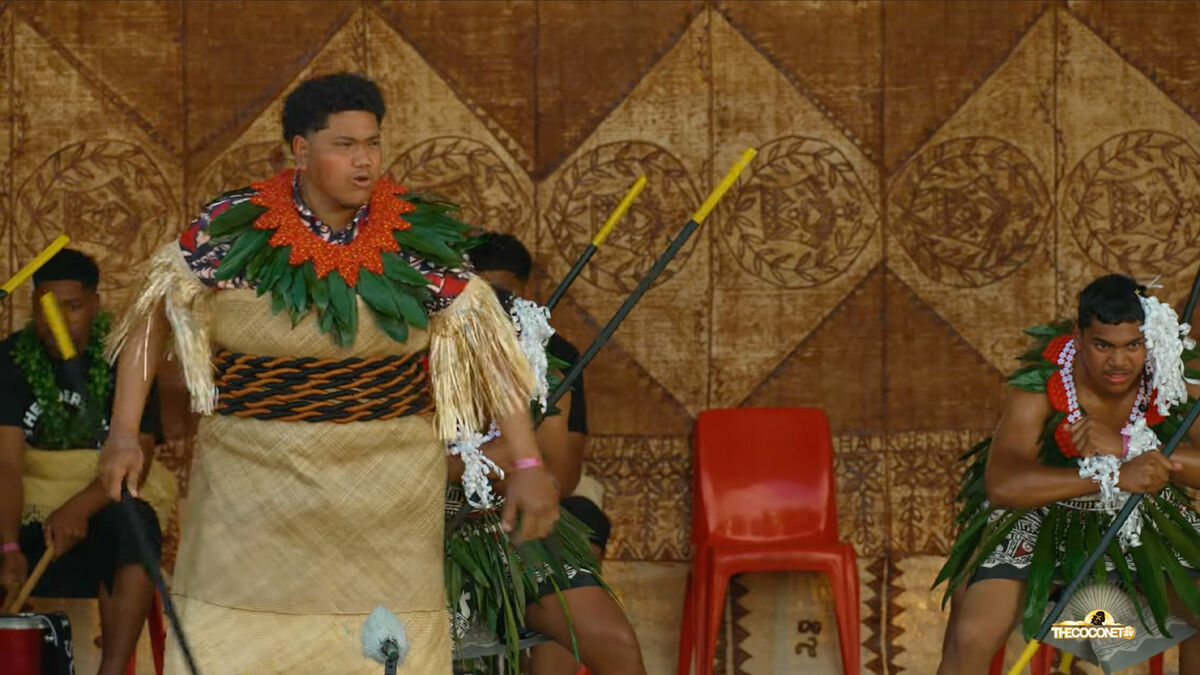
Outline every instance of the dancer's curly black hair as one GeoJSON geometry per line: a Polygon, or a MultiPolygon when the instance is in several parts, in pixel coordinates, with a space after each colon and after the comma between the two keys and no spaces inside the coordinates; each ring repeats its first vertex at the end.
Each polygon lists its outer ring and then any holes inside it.
{"type": "Polygon", "coordinates": [[[317,77],[304,81],[291,92],[285,100],[282,116],[282,128],[284,140],[290,143],[296,135],[306,136],[327,126],[329,116],[338,112],[353,111],[366,111],[374,114],[378,122],[382,123],[386,110],[381,92],[374,82],[359,75],[344,72],[317,77]]]}

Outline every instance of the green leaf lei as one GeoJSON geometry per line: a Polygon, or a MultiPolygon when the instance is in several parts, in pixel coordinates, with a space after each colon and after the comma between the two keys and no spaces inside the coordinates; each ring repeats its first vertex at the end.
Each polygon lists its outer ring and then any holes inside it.
{"type": "MultiPolygon", "coordinates": [[[[399,254],[382,250],[383,274],[376,274],[362,267],[355,287],[349,286],[336,269],[319,279],[312,260],[297,266],[290,264],[291,246],[275,246],[268,243],[275,230],[253,227],[254,222],[269,209],[246,200],[232,206],[213,219],[207,230],[215,241],[230,241],[233,245],[218,267],[216,280],[227,280],[243,274],[260,295],[271,293],[273,312],[288,310],[294,326],[313,308],[317,309],[319,330],[331,335],[340,346],[351,346],[356,335],[358,322],[356,295],[370,308],[378,326],[397,342],[406,342],[409,328],[424,329],[429,319],[424,306],[432,299],[428,280],[399,254]]],[[[451,216],[458,206],[428,195],[409,192],[399,197],[416,208],[402,216],[411,228],[392,232],[401,248],[445,267],[456,268],[462,265],[466,250],[478,242],[468,235],[471,227],[451,216]]],[[[255,194],[252,187],[242,193],[255,194]]]]}

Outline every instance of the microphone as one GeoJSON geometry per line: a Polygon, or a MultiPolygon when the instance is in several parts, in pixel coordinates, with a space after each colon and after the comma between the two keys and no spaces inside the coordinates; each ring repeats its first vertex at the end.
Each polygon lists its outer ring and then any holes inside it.
{"type": "Polygon", "coordinates": [[[363,655],[385,666],[385,675],[395,675],[397,667],[405,661],[409,647],[403,626],[396,615],[379,605],[364,623],[362,635],[363,655]]]}

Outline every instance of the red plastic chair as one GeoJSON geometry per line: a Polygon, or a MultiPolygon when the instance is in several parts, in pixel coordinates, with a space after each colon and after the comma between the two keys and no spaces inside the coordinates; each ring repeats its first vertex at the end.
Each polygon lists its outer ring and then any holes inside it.
{"type": "MultiPolygon", "coordinates": [[[[1031,662],[1030,667],[1031,675],[1051,675],[1054,648],[1047,645],[1041,645],[1031,662]]],[[[994,656],[989,671],[989,675],[1002,675],[1006,672],[1003,668],[1005,655],[1005,645],[1002,645],[994,656]]],[[[1149,659],[1149,675],[1163,675],[1163,654],[1157,654],[1149,659]]]]}
{"type": "Polygon", "coordinates": [[[711,674],[728,580],[735,574],[756,571],[820,571],[829,578],[833,591],[844,674],[858,675],[860,658],[859,593],[856,559],[852,545],[838,540],[832,442],[828,422],[823,410],[808,408],[739,408],[703,411],[696,421],[693,439],[693,511],[692,528],[693,562],[688,582],[678,659],[678,672],[687,675],[693,657],[697,662],[696,675],[711,674]]]}
{"type": "MultiPolygon", "coordinates": [[[[162,675],[164,671],[164,661],[166,637],[163,619],[163,612],[160,596],[155,592],[150,613],[147,618],[147,625],[156,675],[162,675]]],[[[129,661],[126,671],[126,675],[136,675],[136,648],[129,661]]]]}

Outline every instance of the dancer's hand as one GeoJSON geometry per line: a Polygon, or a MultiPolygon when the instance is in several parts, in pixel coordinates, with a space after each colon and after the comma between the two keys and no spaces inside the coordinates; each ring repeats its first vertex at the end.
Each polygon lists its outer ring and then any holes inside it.
{"type": "Polygon", "coordinates": [[[1127,492],[1134,493],[1150,493],[1155,494],[1161,491],[1170,479],[1170,472],[1181,470],[1182,466],[1179,462],[1174,462],[1157,451],[1151,451],[1137,457],[1122,466],[1117,487],[1127,492]]]}
{"type": "Polygon", "coordinates": [[[1095,422],[1089,417],[1085,416],[1079,421],[1069,426],[1073,443],[1082,456],[1087,457],[1105,454],[1121,459],[1125,455],[1123,438],[1119,432],[1115,431],[1101,423],[1095,422]]]}
{"type": "Polygon", "coordinates": [[[509,533],[514,541],[540,539],[550,534],[559,517],[559,496],[549,474],[542,465],[512,470],[508,473],[507,480],[506,502],[502,514],[502,528],[509,533]],[[521,516],[520,531],[515,530],[518,511],[521,516]]]}
{"type": "Polygon", "coordinates": [[[143,451],[137,435],[128,435],[114,430],[110,435],[101,452],[99,467],[99,478],[106,494],[115,501],[120,501],[122,484],[127,484],[130,493],[136,497],[144,460],[143,451]]]}

